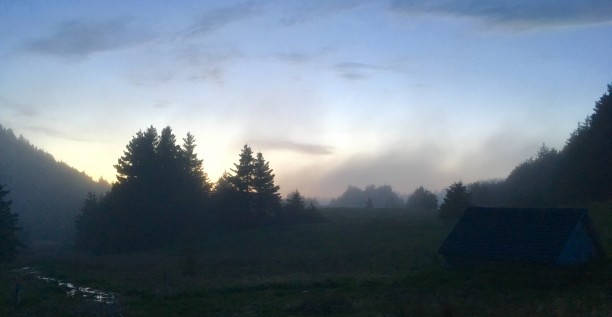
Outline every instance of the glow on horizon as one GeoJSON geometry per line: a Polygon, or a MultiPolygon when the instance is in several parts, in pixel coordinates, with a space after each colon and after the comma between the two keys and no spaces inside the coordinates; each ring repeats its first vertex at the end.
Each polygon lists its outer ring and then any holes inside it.
{"type": "Polygon", "coordinates": [[[159,129],[170,125],[179,141],[190,131],[197,139],[197,151],[212,182],[234,166],[242,146],[247,143],[269,160],[283,194],[298,188],[305,196],[335,197],[349,185],[388,184],[405,195],[421,185],[437,192],[456,180],[471,181],[504,177],[520,162],[534,155],[542,143],[560,149],[578,122],[586,117],[611,80],[612,25],[611,4],[602,0],[585,9],[578,0],[564,0],[556,3],[522,2],[515,6],[479,0],[448,6],[446,1],[328,1],[180,2],[172,5],[155,0],[142,7],[117,2],[93,1],[84,6],[67,0],[53,2],[3,3],[0,7],[0,102],[0,123],[66,163],[97,178],[115,181],[114,165],[135,133],[152,125],[159,129]],[[478,10],[483,7],[496,6],[496,10],[478,10]]]}

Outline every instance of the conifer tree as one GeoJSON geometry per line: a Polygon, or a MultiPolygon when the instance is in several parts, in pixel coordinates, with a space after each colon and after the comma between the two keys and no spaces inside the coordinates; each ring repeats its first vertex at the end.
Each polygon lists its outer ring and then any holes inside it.
{"type": "Polygon", "coordinates": [[[184,148],[176,144],[176,138],[170,127],[164,128],[159,136],[154,127],[149,127],[145,132],[139,131],[128,144],[124,153],[115,166],[118,181],[107,195],[96,201],[95,197],[89,197],[86,201],[78,221],[77,244],[94,251],[98,245],[105,251],[123,251],[140,250],[164,246],[175,242],[183,236],[197,232],[209,218],[205,215],[207,194],[210,188],[200,160],[195,153],[195,138],[189,133],[184,140],[184,148]],[[104,235],[95,234],[103,226],[104,235]],[[101,241],[90,241],[92,236],[101,241]]]}
{"type": "Polygon", "coordinates": [[[118,163],[114,166],[117,172],[117,182],[121,184],[137,180],[146,180],[150,179],[152,175],[155,175],[156,169],[155,155],[158,142],[158,136],[155,128],[151,125],[145,132],[139,131],[132,139],[127,146],[123,156],[118,159],[118,163]]]}
{"type": "Polygon", "coordinates": [[[455,182],[449,186],[446,190],[446,195],[443,202],[440,207],[439,212],[439,216],[442,218],[457,218],[461,217],[466,209],[472,205],[470,195],[467,190],[466,186],[464,186],[462,182],[455,182]]]}
{"type": "Polygon", "coordinates": [[[21,229],[17,225],[18,219],[18,215],[11,212],[10,205],[11,207],[12,201],[5,199],[9,192],[10,191],[4,189],[4,185],[0,185],[0,262],[9,262],[13,260],[17,254],[19,248],[24,247],[17,237],[16,232],[21,229]]]}
{"type": "Polygon", "coordinates": [[[274,180],[275,174],[273,174],[273,170],[269,167],[269,162],[265,161],[262,153],[258,152],[255,160],[253,164],[253,188],[255,192],[255,210],[262,215],[271,215],[277,211],[280,207],[280,202],[281,198],[278,192],[280,188],[279,186],[275,185],[274,180]]]}
{"type": "Polygon", "coordinates": [[[253,153],[251,149],[248,145],[244,145],[244,146],[239,155],[239,160],[238,164],[234,163],[235,169],[230,169],[234,173],[229,179],[233,185],[239,192],[244,193],[249,193],[253,192],[254,166],[254,162],[253,153]]]}
{"type": "Polygon", "coordinates": [[[197,154],[195,152],[196,143],[195,137],[191,133],[187,133],[186,137],[183,138],[182,153],[182,157],[184,161],[183,165],[186,170],[186,172],[192,182],[197,185],[201,186],[200,190],[207,194],[211,191],[212,186],[208,177],[203,168],[203,160],[198,158],[197,154]]]}

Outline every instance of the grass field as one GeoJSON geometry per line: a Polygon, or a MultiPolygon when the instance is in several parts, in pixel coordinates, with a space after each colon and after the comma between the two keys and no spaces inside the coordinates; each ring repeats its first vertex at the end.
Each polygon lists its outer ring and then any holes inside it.
{"type": "MultiPolygon", "coordinates": [[[[598,263],[585,268],[565,270],[543,268],[447,270],[436,250],[454,224],[431,217],[404,216],[397,210],[383,210],[374,215],[363,210],[349,209],[329,209],[324,211],[330,222],[278,228],[265,228],[221,235],[209,236],[191,247],[120,255],[97,256],[75,253],[68,250],[30,250],[9,267],[4,267],[0,277],[2,304],[0,316],[118,316],[122,313],[126,316],[604,316],[612,317],[612,269],[609,263],[598,263]],[[9,269],[23,266],[34,266],[46,274],[79,284],[116,292],[120,302],[111,309],[77,298],[71,298],[41,281],[21,276],[22,293],[20,306],[14,307],[11,294],[15,276],[9,269]]],[[[592,207],[591,213],[609,255],[612,247],[612,210],[609,204],[592,207]]]]}

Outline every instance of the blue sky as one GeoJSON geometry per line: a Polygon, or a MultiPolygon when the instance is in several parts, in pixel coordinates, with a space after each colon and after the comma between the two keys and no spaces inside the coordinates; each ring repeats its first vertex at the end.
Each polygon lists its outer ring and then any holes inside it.
{"type": "Polygon", "coordinates": [[[332,197],[338,195],[349,185],[388,184],[401,193],[409,193],[421,185],[437,191],[460,179],[465,182],[504,177],[520,162],[532,156],[543,143],[560,149],[577,124],[588,115],[612,78],[612,2],[605,0],[487,1],[483,0],[379,1],[336,0],[320,1],[31,1],[0,1],[0,122],[61,160],[93,177],[114,180],[113,166],[134,134],[152,124],[160,129],[170,124],[179,139],[189,131],[196,136],[199,154],[213,182],[236,162],[242,145],[247,143],[269,160],[283,194],[298,188],[306,196],[332,197]]]}

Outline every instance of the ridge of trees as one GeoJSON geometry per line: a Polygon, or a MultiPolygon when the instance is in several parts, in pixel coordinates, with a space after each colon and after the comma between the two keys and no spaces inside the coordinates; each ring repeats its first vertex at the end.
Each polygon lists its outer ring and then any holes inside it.
{"type": "Polygon", "coordinates": [[[7,197],[13,202],[12,211],[19,215],[19,226],[23,228],[19,234],[23,242],[38,241],[61,243],[71,238],[74,231],[74,218],[78,213],[83,201],[89,191],[100,193],[108,190],[110,186],[105,180],[94,181],[88,175],[54,159],[52,155],[34,146],[23,136],[16,136],[13,131],[0,125],[0,182],[6,185],[11,190],[7,197]]]}

